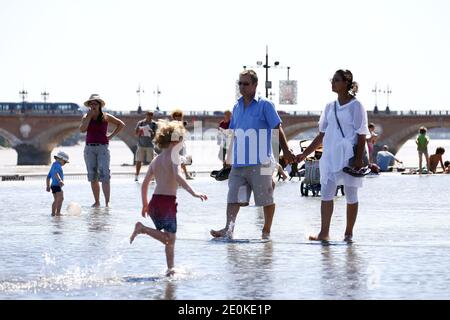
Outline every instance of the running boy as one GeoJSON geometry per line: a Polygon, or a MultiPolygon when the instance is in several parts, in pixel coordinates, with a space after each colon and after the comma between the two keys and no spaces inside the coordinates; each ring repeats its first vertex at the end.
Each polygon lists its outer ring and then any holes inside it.
{"type": "Polygon", "coordinates": [[[62,168],[65,164],[69,162],[69,158],[67,154],[61,151],[54,156],[55,161],[52,165],[46,179],[46,188],[47,192],[53,191],[54,202],[52,204],[52,216],[61,216],[61,209],[64,198],[62,188],[64,185],[64,176],[62,168]],[[51,184],[49,183],[51,178],[51,184]]]}
{"type": "Polygon", "coordinates": [[[193,196],[207,201],[207,195],[195,192],[180,173],[180,157],[179,152],[182,145],[183,136],[186,132],[182,122],[176,121],[160,121],[155,140],[158,146],[162,151],[150,164],[141,188],[142,204],[142,216],[150,216],[154,223],[156,229],[148,227],[139,222],[135,223],[135,228],[130,238],[130,245],[138,234],[146,234],[165,244],[166,260],[168,269],[165,275],[170,276],[174,274],[174,246],[176,237],[177,225],[176,217],[177,207],[176,197],[178,185],[182,187],[193,196]],[[150,204],[148,201],[147,195],[149,183],[154,176],[156,185],[150,204]]]}

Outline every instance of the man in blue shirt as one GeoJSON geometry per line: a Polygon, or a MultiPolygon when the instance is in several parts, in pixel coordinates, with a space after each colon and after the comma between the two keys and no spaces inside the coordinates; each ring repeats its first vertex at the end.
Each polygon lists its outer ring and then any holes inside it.
{"type": "Polygon", "coordinates": [[[400,163],[402,163],[402,161],[398,160],[392,153],[388,151],[388,146],[384,144],[383,149],[383,150],[378,152],[376,160],[377,160],[377,164],[380,168],[380,170],[385,172],[389,170],[389,166],[393,165],[394,160],[400,163]]]}
{"type": "Polygon", "coordinates": [[[227,219],[225,228],[217,231],[212,229],[210,233],[214,237],[227,237],[232,238],[236,218],[241,206],[248,206],[252,191],[256,206],[263,206],[264,210],[265,223],[262,232],[262,239],[269,239],[275,207],[273,196],[272,175],[275,166],[275,162],[272,152],[272,131],[278,134],[280,143],[285,157],[291,164],[294,160],[294,156],[289,149],[285,135],[281,125],[281,120],[271,101],[261,97],[255,97],[258,81],[257,74],[252,70],[244,70],[239,77],[239,88],[242,96],[234,106],[230,127],[233,133],[231,149],[226,154],[232,154],[232,169],[229,176],[227,203],[227,219]]]}

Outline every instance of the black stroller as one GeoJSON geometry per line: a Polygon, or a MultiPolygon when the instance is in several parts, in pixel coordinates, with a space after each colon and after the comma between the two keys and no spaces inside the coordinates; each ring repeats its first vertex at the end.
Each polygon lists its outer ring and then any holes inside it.
{"type": "MultiPolygon", "coordinates": [[[[320,196],[321,185],[320,184],[320,180],[319,161],[322,155],[322,147],[320,147],[315,150],[313,157],[306,158],[305,163],[299,171],[302,176],[304,177],[300,185],[300,192],[302,196],[308,196],[311,190],[312,196],[320,196]]],[[[302,140],[299,142],[302,153],[306,148],[305,143],[310,141],[306,140],[302,140]]],[[[341,185],[339,185],[336,190],[336,196],[340,188],[342,195],[344,195],[344,187],[341,185]]]]}

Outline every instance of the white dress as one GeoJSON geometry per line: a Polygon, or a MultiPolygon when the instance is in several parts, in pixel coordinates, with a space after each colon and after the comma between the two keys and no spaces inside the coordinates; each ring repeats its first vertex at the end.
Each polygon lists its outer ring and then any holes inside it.
{"type": "Polygon", "coordinates": [[[357,99],[353,99],[348,103],[341,106],[338,100],[328,103],[319,120],[319,131],[324,133],[323,146],[323,152],[320,161],[320,184],[327,184],[329,179],[338,185],[357,187],[362,187],[363,178],[354,177],[342,171],[343,168],[348,165],[348,160],[354,156],[353,147],[357,142],[357,136],[369,134],[367,117],[367,113],[362,105],[357,99]],[[337,116],[344,134],[345,138],[343,137],[338,125],[334,109],[335,102],[336,104],[337,116]]]}

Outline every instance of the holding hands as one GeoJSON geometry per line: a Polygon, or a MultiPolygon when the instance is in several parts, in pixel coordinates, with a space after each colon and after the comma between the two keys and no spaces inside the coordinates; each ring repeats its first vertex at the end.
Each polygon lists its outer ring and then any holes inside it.
{"type": "Polygon", "coordinates": [[[284,159],[285,159],[289,162],[287,163],[292,163],[296,161],[296,157],[292,151],[290,150],[285,150],[287,151],[283,151],[284,159]]]}
{"type": "Polygon", "coordinates": [[[306,159],[306,155],[303,153],[298,154],[295,158],[295,162],[299,163],[305,160],[306,159]]]}

